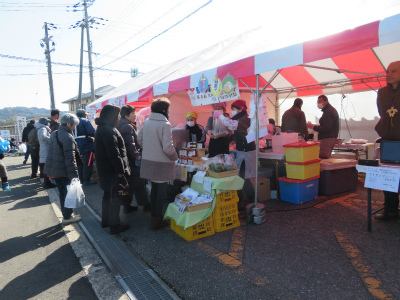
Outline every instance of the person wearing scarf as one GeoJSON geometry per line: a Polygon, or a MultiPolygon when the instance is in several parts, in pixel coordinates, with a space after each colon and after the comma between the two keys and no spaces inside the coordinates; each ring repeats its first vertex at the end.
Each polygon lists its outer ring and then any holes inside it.
{"type": "Polygon", "coordinates": [[[229,119],[219,112],[214,112],[214,116],[220,119],[228,129],[234,131],[234,139],[236,143],[237,154],[236,157],[236,164],[240,171],[239,176],[245,180],[244,186],[243,190],[239,193],[239,209],[241,210],[245,209],[246,204],[254,201],[255,194],[253,186],[249,178],[255,178],[256,154],[256,146],[255,141],[248,143],[246,137],[248,133],[248,129],[250,126],[250,119],[247,112],[247,105],[245,101],[241,99],[235,101],[231,104],[232,112],[232,119],[229,119]]]}
{"type": "Polygon", "coordinates": [[[198,113],[194,111],[193,112],[189,112],[185,114],[186,119],[187,123],[183,129],[188,130],[189,130],[190,138],[190,142],[193,142],[202,143],[204,149],[204,145],[206,138],[206,136],[204,128],[202,125],[197,124],[198,113]]]}

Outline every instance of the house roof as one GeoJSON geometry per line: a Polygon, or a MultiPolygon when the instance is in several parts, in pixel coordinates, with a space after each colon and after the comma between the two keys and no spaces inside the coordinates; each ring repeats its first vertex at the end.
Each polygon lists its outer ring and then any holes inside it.
{"type": "MultiPolygon", "coordinates": [[[[110,85],[106,85],[98,88],[94,90],[95,94],[95,97],[101,97],[113,90],[115,87],[110,85]]],[[[67,103],[78,100],[78,95],[74,97],[64,101],[61,103],[67,103]]],[[[82,94],[82,99],[90,98],[91,96],[91,92],[87,92],[87,93],[82,94]]]]}

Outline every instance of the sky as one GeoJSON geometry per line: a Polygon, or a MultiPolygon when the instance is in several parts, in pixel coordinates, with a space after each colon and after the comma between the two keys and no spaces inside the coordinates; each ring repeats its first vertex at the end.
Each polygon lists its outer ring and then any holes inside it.
{"type": "MultiPolygon", "coordinates": [[[[88,9],[88,13],[91,18],[103,18],[95,28],[90,29],[90,38],[92,44],[95,88],[107,85],[119,86],[130,79],[130,70],[135,67],[144,73],[197,52],[228,38],[260,26],[267,26],[270,30],[269,38],[274,48],[282,47],[328,35],[378,20],[400,13],[400,0],[346,0],[326,1],[308,0],[298,1],[288,0],[272,1],[248,0],[244,1],[236,0],[95,0],[88,9]]],[[[81,28],[69,28],[83,19],[82,2],[67,0],[0,0],[0,108],[18,106],[50,108],[50,93],[44,52],[40,45],[40,41],[44,36],[44,22],[53,23],[58,29],[48,31],[55,44],[55,49],[51,54],[55,101],[58,108],[62,110],[69,108],[61,102],[78,95],[81,28]],[[73,12],[73,5],[79,3],[77,12],[73,12]],[[74,66],[66,66],[61,64],[71,64],[74,66]]],[[[90,91],[90,82],[87,68],[84,68],[83,81],[83,93],[90,91]]],[[[84,66],[88,65],[87,51],[84,55],[84,66]]],[[[87,47],[85,34],[85,52],[87,47]]],[[[372,94],[366,97],[377,97],[372,94]]]]}

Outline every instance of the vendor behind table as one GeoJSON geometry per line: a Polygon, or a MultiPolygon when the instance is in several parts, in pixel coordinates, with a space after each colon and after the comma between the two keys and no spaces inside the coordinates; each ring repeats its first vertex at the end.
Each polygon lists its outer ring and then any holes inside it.
{"type": "Polygon", "coordinates": [[[304,112],[302,111],[303,101],[301,98],[296,98],[292,107],[283,114],[282,118],[282,122],[281,131],[284,132],[290,132],[288,131],[299,133],[307,142],[308,138],[308,132],[306,120],[304,112]]]}
{"type": "Polygon", "coordinates": [[[240,170],[239,175],[241,178],[245,179],[244,188],[239,194],[239,209],[245,209],[246,204],[254,201],[255,193],[254,188],[249,178],[255,178],[256,156],[256,146],[255,141],[248,143],[246,137],[248,133],[248,129],[250,126],[250,119],[247,112],[247,105],[245,101],[240,98],[232,103],[231,107],[232,109],[232,119],[227,118],[219,112],[214,112],[214,116],[221,120],[228,129],[234,131],[234,140],[235,138],[237,152],[236,161],[237,166],[240,170]]]}
{"type": "Polygon", "coordinates": [[[209,157],[213,157],[219,154],[229,154],[229,145],[231,141],[232,137],[230,131],[216,115],[220,116],[220,114],[224,115],[226,112],[226,102],[212,104],[213,111],[211,118],[210,116],[207,123],[206,130],[205,128],[207,134],[210,138],[209,147],[208,152],[209,150],[209,157]]]}
{"type": "Polygon", "coordinates": [[[205,143],[206,139],[206,134],[203,126],[199,124],[197,124],[198,113],[194,111],[185,114],[186,119],[187,123],[184,127],[183,129],[188,130],[190,135],[190,142],[192,142],[201,143],[203,148],[204,148],[205,143]]]}
{"type": "Polygon", "coordinates": [[[325,95],[321,95],[318,97],[317,104],[318,108],[322,110],[323,113],[319,121],[319,125],[315,125],[310,122],[307,123],[307,127],[312,129],[318,132],[318,136],[320,140],[320,158],[325,159],[330,158],[333,149],[337,139],[339,131],[339,116],[336,109],[329,103],[328,99],[325,95]]]}

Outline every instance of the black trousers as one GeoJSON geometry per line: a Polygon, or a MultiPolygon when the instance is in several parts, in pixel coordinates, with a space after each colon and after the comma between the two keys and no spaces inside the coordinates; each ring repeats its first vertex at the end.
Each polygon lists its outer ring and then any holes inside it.
{"type": "Polygon", "coordinates": [[[81,183],[88,182],[90,181],[93,169],[93,156],[92,158],[89,165],[90,156],[92,152],[90,152],[82,154],[82,164],[78,166],[78,170],[79,176],[81,183]]]}
{"type": "Polygon", "coordinates": [[[394,213],[398,211],[399,205],[399,193],[384,191],[385,205],[386,209],[384,210],[388,213],[394,213]]]}
{"type": "Polygon", "coordinates": [[[39,162],[39,146],[37,147],[30,147],[31,160],[31,164],[32,174],[30,175],[36,176],[38,172],[39,162]]]}
{"type": "Polygon", "coordinates": [[[109,191],[104,191],[102,202],[102,221],[107,224],[111,227],[116,227],[120,226],[120,220],[119,215],[120,209],[120,205],[113,204],[111,200],[112,196],[112,190],[107,190],[109,191]]]}
{"type": "Polygon", "coordinates": [[[168,204],[168,200],[167,193],[168,182],[159,183],[153,182],[152,181],[151,196],[150,194],[151,208],[154,217],[162,217],[164,212],[164,207],[168,204]]]}
{"type": "Polygon", "coordinates": [[[44,178],[44,183],[50,183],[50,179],[48,177],[44,172],[45,163],[39,163],[40,171],[40,178],[44,178]]]}

